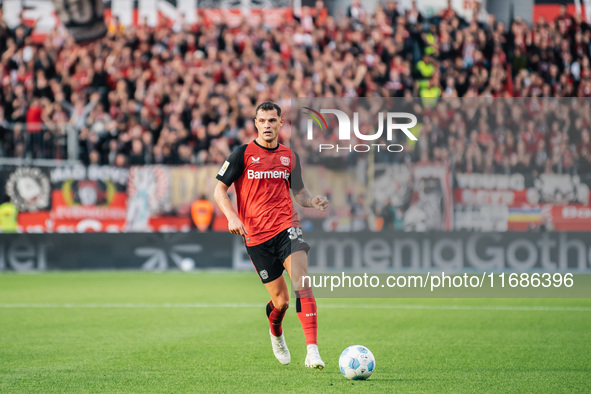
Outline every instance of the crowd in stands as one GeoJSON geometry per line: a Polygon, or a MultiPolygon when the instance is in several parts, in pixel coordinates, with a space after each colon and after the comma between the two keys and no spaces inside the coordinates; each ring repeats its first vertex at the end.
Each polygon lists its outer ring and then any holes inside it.
{"type": "MultiPolygon", "coordinates": [[[[563,173],[591,170],[591,111],[587,100],[573,99],[555,104],[528,104],[520,111],[505,98],[566,98],[591,96],[591,28],[579,15],[569,16],[564,8],[560,16],[552,21],[539,20],[530,25],[516,17],[508,26],[478,7],[467,21],[459,16],[450,4],[437,15],[426,19],[412,2],[411,9],[401,9],[395,1],[388,1],[371,14],[356,0],[343,16],[329,16],[322,2],[284,20],[277,28],[245,21],[236,28],[223,24],[179,23],[149,27],[144,19],[136,26],[124,27],[113,17],[106,38],[84,45],[76,45],[62,26],[50,31],[42,45],[31,44],[31,28],[22,22],[13,30],[0,21],[0,156],[66,159],[74,154],[85,163],[125,166],[147,164],[221,164],[234,148],[253,139],[257,135],[252,119],[257,103],[271,99],[285,109],[284,116],[289,119],[290,100],[295,97],[417,97],[422,99],[483,97],[498,99],[489,115],[490,101],[481,98],[471,110],[454,111],[453,105],[441,100],[432,109],[425,105],[420,142],[406,145],[404,153],[391,160],[416,161],[450,160],[460,171],[498,173],[530,171],[563,173]],[[549,111],[541,115],[540,105],[549,111]]],[[[282,130],[282,139],[289,140],[289,120],[282,130]]]]}

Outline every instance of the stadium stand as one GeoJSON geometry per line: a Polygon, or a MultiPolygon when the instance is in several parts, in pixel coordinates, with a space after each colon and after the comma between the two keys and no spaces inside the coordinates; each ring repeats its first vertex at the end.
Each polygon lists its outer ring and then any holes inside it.
{"type": "MultiPolygon", "coordinates": [[[[14,31],[0,25],[1,71],[1,133],[0,154],[5,157],[76,158],[88,163],[122,166],[147,164],[220,163],[234,147],[253,138],[255,131],[251,118],[255,103],[274,98],[286,108],[291,97],[329,96],[346,97],[587,97],[591,96],[590,28],[580,17],[562,16],[548,23],[543,20],[530,26],[517,18],[508,26],[482,11],[475,12],[472,20],[465,21],[450,8],[427,20],[414,7],[401,13],[389,2],[370,16],[359,4],[340,20],[319,12],[308,12],[275,28],[242,26],[233,29],[222,23],[211,26],[193,25],[148,27],[145,23],[126,28],[113,21],[105,38],[88,45],[76,45],[61,26],[53,30],[40,46],[30,43],[31,30],[22,22],[14,31]],[[69,134],[74,134],[77,147],[72,144],[69,134]]],[[[446,108],[439,108],[423,130],[429,138],[403,160],[451,160],[465,172],[499,173],[526,171],[571,173],[591,167],[590,119],[586,107],[570,108],[581,116],[567,117],[557,110],[554,122],[531,118],[529,113],[511,114],[501,105],[486,129],[485,122],[475,125],[470,114],[458,114],[448,120],[446,108]],[[579,119],[576,126],[568,119],[579,119]]]]}

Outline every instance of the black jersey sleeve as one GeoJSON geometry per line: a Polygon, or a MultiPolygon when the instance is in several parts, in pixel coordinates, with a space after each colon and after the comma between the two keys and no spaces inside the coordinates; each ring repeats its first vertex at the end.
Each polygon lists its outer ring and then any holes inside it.
{"type": "Polygon", "coordinates": [[[304,183],[303,183],[301,166],[299,156],[294,151],[294,154],[296,158],[296,162],[294,168],[291,173],[289,179],[290,184],[290,188],[296,192],[304,188],[304,183]]]}
{"type": "Polygon", "coordinates": [[[244,170],[244,156],[247,145],[242,145],[231,153],[231,154],[221,167],[216,177],[216,178],[222,182],[227,186],[230,186],[234,182],[243,174],[244,170]]]}

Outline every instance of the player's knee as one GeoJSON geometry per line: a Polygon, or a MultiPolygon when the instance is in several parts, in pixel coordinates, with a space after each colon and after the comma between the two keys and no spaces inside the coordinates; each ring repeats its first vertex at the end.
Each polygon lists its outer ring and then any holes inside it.
{"type": "Polygon", "coordinates": [[[284,298],[282,297],[278,299],[277,298],[276,303],[274,300],[274,304],[275,308],[281,311],[284,311],[288,309],[289,305],[289,298],[284,298]]]}

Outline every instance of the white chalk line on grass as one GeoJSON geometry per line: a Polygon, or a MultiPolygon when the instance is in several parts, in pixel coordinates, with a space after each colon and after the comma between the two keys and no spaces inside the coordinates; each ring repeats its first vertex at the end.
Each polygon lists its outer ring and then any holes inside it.
{"type": "MultiPolygon", "coordinates": [[[[413,304],[405,305],[401,304],[389,305],[353,304],[329,304],[318,306],[323,309],[380,309],[403,310],[461,310],[488,311],[572,311],[591,312],[591,307],[563,306],[518,306],[498,305],[480,306],[458,305],[435,305],[413,304]]],[[[0,304],[0,309],[19,309],[35,308],[48,309],[55,308],[59,309],[78,308],[84,309],[101,308],[128,308],[132,309],[151,308],[201,308],[205,309],[226,308],[263,308],[265,304],[249,303],[164,303],[160,304],[140,303],[95,303],[75,304],[65,303],[61,304],[53,303],[14,303],[10,304],[0,304]]]]}

